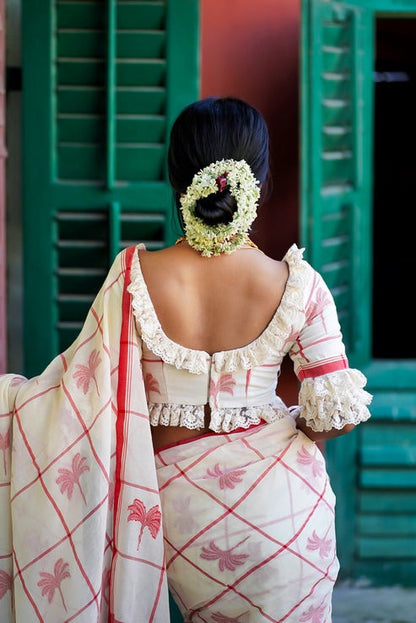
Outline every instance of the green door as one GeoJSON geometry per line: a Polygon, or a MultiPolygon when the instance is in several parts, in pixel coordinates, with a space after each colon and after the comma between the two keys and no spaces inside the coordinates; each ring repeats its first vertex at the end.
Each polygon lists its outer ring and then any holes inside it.
{"type": "MultiPolygon", "coordinates": [[[[395,71],[378,70],[378,61],[383,66],[390,52],[385,44],[379,56],[377,35],[387,23],[390,31],[408,32],[408,40],[413,41],[413,62],[416,66],[416,1],[387,0],[336,2],[320,0],[304,0],[302,19],[302,79],[301,92],[302,128],[301,239],[307,249],[309,261],[322,273],[334,295],[351,365],[362,370],[368,377],[368,390],[375,395],[371,406],[372,418],[349,435],[327,443],[326,454],[337,501],[338,550],[341,561],[341,576],[357,578],[364,576],[375,582],[413,584],[416,570],[416,524],[414,515],[416,507],[416,352],[409,347],[399,351],[385,345],[386,333],[402,329],[411,330],[400,325],[400,304],[394,319],[395,283],[386,279],[383,287],[384,268],[390,260],[386,243],[385,261],[376,260],[375,251],[380,245],[380,235],[394,244],[389,226],[397,216],[398,207],[392,202],[383,217],[383,193],[388,186],[393,197],[399,186],[394,176],[383,175],[374,144],[381,145],[385,136],[378,129],[380,114],[377,81],[405,80],[398,58],[395,71]],[[384,305],[390,305],[391,323],[377,321],[384,305]],[[394,20],[401,20],[400,29],[394,28],[394,20]]],[[[404,132],[394,156],[398,158],[406,137],[404,132]]],[[[402,272],[406,269],[402,262],[395,270],[402,272]]],[[[413,265],[409,246],[407,258],[413,265]]]]}
{"type": "Polygon", "coordinates": [[[182,108],[199,97],[199,0],[140,1],[124,0],[47,1],[23,3],[22,27],[23,41],[23,192],[25,373],[30,376],[39,373],[57,353],[66,348],[77,335],[91,303],[115,254],[125,246],[140,241],[153,249],[172,243],[177,233],[172,212],[173,201],[167,180],[165,161],[167,137],[172,122],[182,108]]]}

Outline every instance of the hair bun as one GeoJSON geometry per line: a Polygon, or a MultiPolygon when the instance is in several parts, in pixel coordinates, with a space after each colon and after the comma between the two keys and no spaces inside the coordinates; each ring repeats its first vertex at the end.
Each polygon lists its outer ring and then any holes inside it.
{"type": "Polygon", "coordinates": [[[212,194],[207,197],[197,200],[194,209],[195,215],[208,225],[213,226],[220,224],[226,224],[231,222],[237,209],[237,204],[233,194],[232,196],[227,187],[223,191],[212,194]]]}

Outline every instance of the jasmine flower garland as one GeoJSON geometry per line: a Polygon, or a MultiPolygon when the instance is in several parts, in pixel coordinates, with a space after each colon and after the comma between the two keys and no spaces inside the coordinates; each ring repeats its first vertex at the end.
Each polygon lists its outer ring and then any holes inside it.
{"type": "Polygon", "coordinates": [[[254,176],[249,165],[243,160],[237,161],[230,159],[215,162],[197,172],[186,192],[180,199],[181,208],[185,227],[186,238],[190,246],[199,251],[202,255],[207,257],[224,253],[229,254],[241,246],[246,242],[249,230],[257,214],[257,207],[260,194],[259,182],[254,176]],[[198,200],[218,192],[218,185],[217,178],[225,178],[230,193],[236,200],[237,208],[231,222],[226,224],[209,225],[195,215],[195,207],[198,200]]]}

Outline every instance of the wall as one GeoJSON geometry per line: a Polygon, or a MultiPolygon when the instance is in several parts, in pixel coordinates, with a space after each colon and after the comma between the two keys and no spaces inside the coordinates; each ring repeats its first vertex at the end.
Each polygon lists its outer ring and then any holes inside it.
{"type": "MultiPolygon", "coordinates": [[[[271,163],[273,182],[273,192],[268,202],[261,209],[252,238],[267,254],[279,260],[293,242],[298,243],[299,188],[299,107],[298,102],[300,5],[294,0],[234,0],[201,0],[201,97],[214,95],[239,97],[248,101],[262,112],[269,126],[271,145],[271,163]]],[[[290,371],[291,365],[286,362],[279,386],[279,394],[290,403],[297,402],[297,385],[290,371]]]]}
{"type": "MultiPolygon", "coordinates": [[[[252,236],[265,252],[280,260],[292,242],[298,242],[298,217],[299,207],[298,184],[298,75],[299,55],[298,51],[300,8],[295,0],[226,0],[201,0],[201,96],[216,95],[234,95],[247,100],[258,108],[265,117],[270,129],[272,169],[274,188],[270,200],[263,206],[256,224],[257,229],[252,236]]],[[[7,204],[8,288],[9,368],[19,372],[22,367],[22,349],[21,345],[22,323],[20,193],[20,91],[10,91],[7,96],[8,171],[7,204]]],[[[7,0],[7,29],[14,35],[7,38],[7,65],[20,68],[20,16],[21,0],[7,0]]],[[[289,395],[295,396],[294,385],[289,395]]]]}
{"type": "Polygon", "coordinates": [[[21,56],[21,0],[6,0],[6,20],[7,26],[6,49],[6,61],[9,73],[6,97],[6,140],[8,156],[6,170],[7,183],[6,188],[6,235],[7,269],[6,289],[7,297],[7,370],[19,373],[23,373],[23,324],[22,257],[21,193],[21,89],[20,78],[21,56]],[[10,79],[11,74],[14,78],[10,79]]]}
{"type": "Polygon", "coordinates": [[[0,373],[6,372],[6,330],[5,317],[6,313],[5,298],[5,274],[6,270],[5,237],[5,161],[7,154],[5,144],[5,32],[6,28],[5,19],[5,0],[0,0],[0,373]]]}

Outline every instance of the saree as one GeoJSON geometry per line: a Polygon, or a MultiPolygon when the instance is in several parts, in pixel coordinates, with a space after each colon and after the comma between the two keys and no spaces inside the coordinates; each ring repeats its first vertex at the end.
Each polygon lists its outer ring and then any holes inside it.
{"type": "Polygon", "coordinates": [[[330,623],[332,590],[339,568],[335,545],[334,512],[335,497],[330,486],[323,457],[316,444],[295,428],[293,419],[289,417],[277,422],[253,427],[245,431],[219,435],[209,435],[159,451],[155,457],[162,506],[167,570],[170,589],[187,623],[278,623],[330,623]]]}
{"type": "Polygon", "coordinates": [[[54,359],[42,374],[32,379],[10,374],[0,377],[0,623],[55,623],[74,621],[80,623],[169,623],[168,585],[186,621],[210,623],[259,623],[265,621],[330,623],[332,589],[338,570],[334,530],[334,500],[322,456],[314,443],[296,429],[292,417],[238,432],[206,436],[154,454],[142,367],[142,343],[138,335],[129,291],[131,263],[136,246],[118,254],[73,346],[54,359]]]}
{"type": "Polygon", "coordinates": [[[141,347],[136,335],[128,291],[130,266],[135,247],[130,247],[117,256],[74,344],[51,362],[42,374],[31,379],[9,374],[0,379],[0,623],[59,623],[64,621],[82,623],[169,623],[169,612],[160,504],[146,400],[141,371],[141,347]]]}

